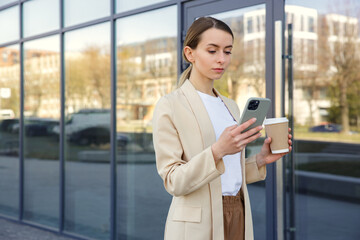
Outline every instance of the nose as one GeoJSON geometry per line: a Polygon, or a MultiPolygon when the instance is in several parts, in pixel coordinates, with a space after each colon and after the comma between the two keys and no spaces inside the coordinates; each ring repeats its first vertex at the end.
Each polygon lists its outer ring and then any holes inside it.
{"type": "Polygon", "coordinates": [[[222,52],[220,52],[218,57],[217,62],[221,64],[224,64],[225,60],[225,54],[222,52]]]}

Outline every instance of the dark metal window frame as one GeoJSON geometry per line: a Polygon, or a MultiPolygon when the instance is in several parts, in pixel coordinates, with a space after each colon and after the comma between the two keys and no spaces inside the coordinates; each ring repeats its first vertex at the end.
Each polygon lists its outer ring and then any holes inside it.
{"type": "MultiPolygon", "coordinates": [[[[64,34],[71,31],[80,29],[101,23],[110,22],[111,30],[111,114],[111,137],[110,186],[110,239],[117,239],[117,197],[116,132],[116,27],[116,20],[122,18],[163,8],[176,5],[178,26],[177,33],[177,63],[178,76],[185,66],[182,63],[182,46],[186,30],[189,25],[189,8],[196,6],[202,6],[202,11],[214,13],[260,4],[266,4],[266,27],[267,31],[266,40],[266,96],[273,98],[275,94],[274,77],[274,50],[273,46],[274,38],[274,21],[284,19],[284,0],[245,0],[241,1],[219,0],[170,0],[119,13],[116,13],[116,0],[110,0],[110,15],[106,17],[93,20],[67,27],[64,26],[64,0],[59,0],[59,12],[60,24],[59,29],[24,38],[23,35],[23,4],[31,0],[18,0],[0,7],[0,12],[12,7],[19,6],[19,23],[20,35],[18,40],[0,44],[0,48],[12,45],[19,45],[20,55],[20,121],[19,144],[20,149],[19,158],[19,215],[17,220],[7,216],[0,214],[1,217],[17,221],[46,230],[56,232],[61,234],[79,239],[86,239],[88,238],[64,231],[65,211],[65,158],[64,154],[65,140],[64,132],[65,86],[64,49],[64,34]],[[60,191],[59,212],[59,228],[55,229],[32,222],[24,220],[24,153],[23,149],[24,145],[24,117],[23,113],[24,109],[24,53],[23,44],[25,42],[51,36],[59,34],[60,40],[60,92],[61,103],[60,108],[61,112],[60,123],[59,166],[60,180],[59,193],[60,191]],[[213,6],[219,6],[215,9],[213,6]]],[[[266,231],[267,239],[277,239],[276,222],[277,214],[276,193],[276,175],[274,164],[267,166],[268,175],[266,181],[266,231]]],[[[276,106],[272,105],[269,115],[274,116],[276,106]]]]}

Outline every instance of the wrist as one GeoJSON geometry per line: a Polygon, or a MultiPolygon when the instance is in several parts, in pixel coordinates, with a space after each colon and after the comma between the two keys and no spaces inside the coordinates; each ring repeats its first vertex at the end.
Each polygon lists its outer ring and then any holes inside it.
{"type": "Polygon", "coordinates": [[[263,157],[263,155],[262,157],[259,153],[257,154],[256,155],[256,161],[258,168],[260,168],[264,166],[265,164],[266,166],[266,163],[263,157]]]}
{"type": "Polygon", "coordinates": [[[221,160],[223,156],[221,152],[221,150],[220,152],[215,142],[211,147],[211,149],[215,162],[217,163],[221,160]]]}

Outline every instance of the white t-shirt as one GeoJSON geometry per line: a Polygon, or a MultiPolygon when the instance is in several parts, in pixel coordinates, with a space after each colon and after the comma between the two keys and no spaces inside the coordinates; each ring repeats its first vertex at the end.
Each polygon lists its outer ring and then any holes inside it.
{"type": "MultiPolygon", "coordinates": [[[[237,123],[233,118],[226,106],[223,102],[220,97],[216,97],[197,91],[203,102],[213,125],[216,136],[216,140],[218,140],[223,131],[228,127],[237,124],[237,123]]],[[[240,153],[235,153],[237,154],[223,156],[223,160],[225,165],[225,173],[221,175],[222,191],[223,196],[235,196],[241,188],[242,182],[242,176],[240,159],[241,157],[240,153]]]]}

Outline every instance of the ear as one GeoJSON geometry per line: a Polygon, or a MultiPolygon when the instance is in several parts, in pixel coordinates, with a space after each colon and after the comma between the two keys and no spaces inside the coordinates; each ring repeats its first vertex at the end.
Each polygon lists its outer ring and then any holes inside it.
{"type": "Polygon", "coordinates": [[[194,53],[193,49],[188,46],[185,46],[183,52],[184,50],[184,54],[187,59],[190,63],[194,63],[195,59],[194,58],[194,53]]]}

